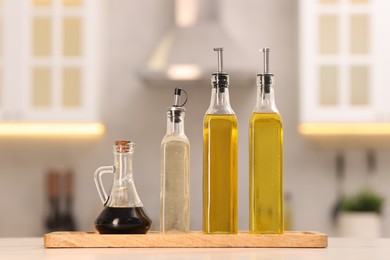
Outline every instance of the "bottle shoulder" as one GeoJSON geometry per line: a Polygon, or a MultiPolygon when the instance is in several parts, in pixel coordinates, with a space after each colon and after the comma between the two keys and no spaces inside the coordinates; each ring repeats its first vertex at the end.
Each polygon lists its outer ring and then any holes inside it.
{"type": "Polygon", "coordinates": [[[183,145],[188,145],[189,147],[189,140],[185,134],[166,134],[163,138],[161,142],[161,145],[164,145],[170,142],[181,143],[183,143],[183,145]]]}
{"type": "Polygon", "coordinates": [[[216,106],[212,106],[214,107],[210,107],[206,112],[206,114],[210,114],[229,115],[235,115],[235,113],[231,107],[227,107],[221,106],[222,107],[216,106]]]}
{"type": "Polygon", "coordinates": [[[262,103],[257,101],[257,102],[253,110],[254,113],[275,113],[280,114],[278,109],[276,105],[272,102],[264,102],[262,103]]]}
{"type": "Polygon", "coordinates": [[[279,113],[275,112],[253,112],[250,119],[251,123],[257,122],[270,123],[276,123],[281,125],[283,124],[281,115],[279,113]]]}
{"type": "Polygon", "coordinates": [[[217,120],[226,121],[237,122],[237,118],[235,114],[205,114],[204,118],[204,122],[212,121],[217,120]]]}
{"type": "Polygon", "coordinates": [[[213,129],[219,131],[232,131],[236,132],[238,129],[238,123],[236,115],[224,115],[206,114],[204,118],[203,126],[204,130],[209,129],[210,132],[213,129]]]}

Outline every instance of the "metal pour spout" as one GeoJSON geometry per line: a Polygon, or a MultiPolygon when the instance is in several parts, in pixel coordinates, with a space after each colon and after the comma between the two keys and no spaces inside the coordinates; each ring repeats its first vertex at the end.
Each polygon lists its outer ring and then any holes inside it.
{"type": "Polygon", "coordinates": [[[218,88],[220,92],[224,92],[224,88],[227,88],[229,84],[229,76],[223,69],[223,47],[219,47],[212,49],[217,52],[218,71],[213,73],[211,79],[211,83],[214,88],[218,88]]]}
{"type": "Polygon", "coordinates": [[[259,50],[263,52],[263,68],[264,74],[268,74],[269,72],[269,58],[270,48],[262,48],[264,49],[259,50]]]}
{"type": "Polygon", "coordinates": [[[212,49],[217,52],[218,66],[218,71],[219,73],[223,72],[223,47],[219,47],[212,49]]]}
{"type": "Polygon", "coordinates": [[[270,48],[264,48],[259,50],[259,51],[263,53],[263,73],[259,73],[257,76],[257,86],[261,87],[263,98],[265,93],[269,93],[272,86],[273,86],[274,80],[274,76],[273,74],[269,72],[269,58],[270,48]]]}
{"type": "Polygon", "coordinates": [[[185,105],[187,101],[187,93],[185,91],[185,90],[179,88],[175,88],[174,93],[174,102],[173,107],[181,107],[185,105]],[[180,103],[181,92],[183,91],[186,95],[186,99],[185,99],[184,103],[180,104],[179,101],[180,103]]]}

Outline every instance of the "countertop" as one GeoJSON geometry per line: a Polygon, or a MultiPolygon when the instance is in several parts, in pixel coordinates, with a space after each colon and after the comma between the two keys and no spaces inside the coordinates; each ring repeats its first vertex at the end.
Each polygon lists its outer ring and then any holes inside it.
{"type": "Polygon", "coordinates": [[[205,248],[177,249],[173,248],[165,249],[160,248],[146,249],[135,248],[107,249],[82,248],[78,249],[45,249],[43,246],[43,238],[0,238],[0,260],[41,259],[53,259],[57,260],[66,259],[103,259],[101,260],[113,259],[117,260],[124,259],[140,259],[144,260],[153,259],[178,259],[182,260],[203,259],[216,259],[231,260],[250,259],[303,260],[309,260],[341,259],[345,260],[350,259],[358,260],[365,259],[373,260],[384,259],[390,259],[390,238],[374,239],[331,238],[328,238],[328,248],[318,249],[313,249],[269,248],[205,248]]]}

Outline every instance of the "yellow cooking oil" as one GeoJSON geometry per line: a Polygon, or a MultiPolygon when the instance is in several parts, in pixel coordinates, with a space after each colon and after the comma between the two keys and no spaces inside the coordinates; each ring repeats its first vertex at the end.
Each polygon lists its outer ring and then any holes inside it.
{"type": "Polygon", "coordinates": [[[281,116],[277,113],[259,113],[253,112],[250,122],[250,215],[250,233],[258,234],[265,233],[283,233],[284,219],[283,206],[283,130],[281,116]]]}
{"type": "Polygon", "coordinates": [[[204,164],[203,211],[203,232],[209,234],[234,234],[238,232],[238,182],[237,178],[238,170],[238,140],[237,119],[235,115],[206,114],[204,120],[204,164]]]}

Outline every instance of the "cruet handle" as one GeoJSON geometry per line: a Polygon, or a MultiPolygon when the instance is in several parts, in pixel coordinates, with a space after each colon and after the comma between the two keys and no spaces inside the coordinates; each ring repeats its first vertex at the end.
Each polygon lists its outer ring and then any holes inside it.
{"type": "Polygon", "coordinates": [[[97,189],[102,202],[104,204],[106,203],[109,197],[105,191],[102,181],[102,175],[106,173],[110,173],[113,174],[114,172],[114,166],[102,166],[97,169],[94,174],[94,178],[96,186],[97,189]]]}

